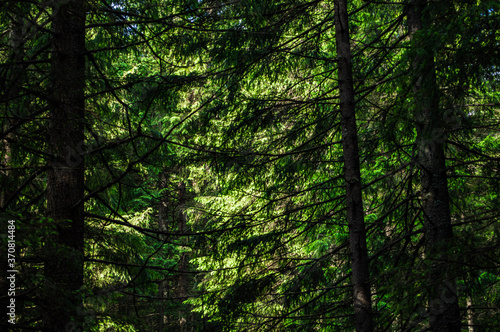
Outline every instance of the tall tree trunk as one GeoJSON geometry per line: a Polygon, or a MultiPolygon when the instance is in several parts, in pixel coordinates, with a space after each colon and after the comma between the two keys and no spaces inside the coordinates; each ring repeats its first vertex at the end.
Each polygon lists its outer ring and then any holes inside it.
{"type": "MultiPolygon", "coordinates": [[[[179,299],[180,304],[179,317],[179,331],[182,332],[186,331],[188,327],[186,313],[182,302],[187,299],[187,275],[182,271],[186,271],[188,268],[189,257],[187,253],[182,252],[178,266],[179,273],[177,281],[177,296],[179,299]]],[[[186,197],[186,186],[184,182],[179,182],[178,185],[178,230],[181,235],[187,231],[187,219],[185,211],[186,197]]],[[[181,240],[183,244],[187,244],[187,237],[183,236],[181,240]]]]}
{"type": "MultiPolygon", "coordinates": [[[[168,196],[166,192],[168,185],[168,175],[166,171],[160,172],[159,188],[163,191],[159,202],[158,211],[159,231],[168,231],[168,213],[169,203],[168,196]]],[[[168,322],[168,317],[166,312],[166,308],[165,301],[162,299],[167,299],[168,295],[168,284],[167,280],[160,280],[158,286],[158,297],[160,298],[158,308],[158,331],[164,331],[168,322]]],[[[167,236],[163,235],[160,235],[160,239],[163,240],[167,236]]]]}
{"type": "Polygon", "coordinates": [[[52,88],[50,96],[50,130],[49,145],[53,158],[47,176],[47,216],[52,219],[55,226],[55,234],[50,238],[45,265],[46,289],[47,295],[44,311],[43,324],[46,330],[55,331],[64,331],[72,328],[73,320],[78,320],[78,308],[81,304],[80,298],[77,292],[83,285],[84,209],[82,199],[84,195],[84,157],[81,152],[84,141],[84,132],[85,42],[85,15],[84,0],[68,0],[53,8],[53,37],[51,70],[52,88]]]}
{"type": "Polygon", "coordinates": [[[428,292],[430,327],[432,331],[460,331],[460,318],[456,286],[447,257],[453,235],[451,221],[443,136],[444,132],[443,115],[439,107],[440,101],[439,90],[436,80],[434,60],[434,55],[429,42],[415,37],[416,33],[424,28],[424,10],[427,4],[427,0],[415,0],[410,3],[408,14],[408,24],[413,44],[416,49],[416,55],[413,60],[413,84],[414,101],[417,127],[418,153],[418,164],[420,169],[422,202],[425,228],[425,256],[430,265],[428,292]]]}
{"type": "Polygon", "coordinates": [[[335,5],[335,17],[336,45],[339,64],[339,74],[340,103],[344,164],[344,173],[346,189],[347,219],[348,217],[353,293],[354,307],[356,331],[373,331],[373,326],[369,272],[369,261],[367,249],[360,175],[359,153],[355,109],[353,79],[348,21],[347,0],[336,0],[335,5]]]}
{"type": "Polygon", "coordinates": [[[468,331],[470,332],[474,332],[474,322],[472,304],[472,297],[473,296],[469,295],[467,297],[467,319],[468,331]]]}

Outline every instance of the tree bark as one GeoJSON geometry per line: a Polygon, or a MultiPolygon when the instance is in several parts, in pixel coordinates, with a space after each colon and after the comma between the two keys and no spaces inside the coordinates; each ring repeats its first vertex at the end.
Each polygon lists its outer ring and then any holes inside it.
{"type": "MultiPolygon", "coordinates": [[[[168,231],[168,212],[169,204],[171,204],[168,199],[168,195],[166,193],[168,186],[168,175],[166,171],[160,172],[159,188],[163,191],[159,202],[158,211],[159,231],[168,231]]],[[[164,299],[168,299],[168,284],[167,280],[160,280],[158,286],[158,294],[160,299],[158,309],[158,331],[164,331],[168,322],[168,317],[166,311],[166,307],[164,299]]],[[[166,237],[163,235],[159,237],[162,240],[166,237]]]]}
{"type": "Polygon", "coordinates": [[[472,297],[473,296],[469,295],[467,297],[467,318],[468,332],[474,332],[474,322],[472,304],[472,297]]]}
{"type": "Polygon", "coordinates": [[[44,271],[46,279],[45,283],[46,301],[44,308],[43,324],[46,330],[55,331],[63,331],[73,328],[78,320],[78,311],[81,301],[77,291],[83,286],[84,242],[84,208],[82,199],[84,195],[84,157],[83,153],[84,135],[85,35],[85,16],[84,1],[76,0],[68,0],[53,8],[53,19],[52,24],[53,32],[51,69],[52,89],[50,95],[49,114],[50,122],[49,143],[50,151],[53,156],[47,175],[47,214],[55,226],[55,232],[47,242],[47,254],[44,271]]]}
{"type": "MultiPolygon", "coordinates": [[[[179,272],[177,280],[177,297],[179,300],[179,331],[182,332],[186,331],[188,326],[187,321],[187,316],[182,302],[187,299],[187,275],[182,271],[186,271],[188,268],[189,257],[187,253],[183,252],[180,257],[178,268],[179,272]]],[[[186,186],[184,182],[178,182],[178,215],[177,220],[179,233],[182,234],[186,232],[187,228],[187,220],[185,211],[186,197],[186,186]]],[[[187,237],[182,237],[183,244],[187,244],[187,237]]]]}
{"type": "Polygon", "coordinates": [[[338,75],[339,79],[341,120],[344,161],[344,173],[346,189],[347,219],[348,217],[352,276],[354,309],[356,331],[373,331],[373,325],[369,271],[369,261],[367,249],[360,173],[358,139],[356,121],[350,42],[348,22],[347,0],[336,0],[335,5],[335,22],[337,55],[339,67],[338,75]]]}
{"type": "Polygon", "coordinates": [[[424,23],[425,8],[427,4],[427,0],[415,0],[410,3],[408,10],[408,25],[413,46],[417,52],[413,60],[413,91],[417,130],[418,150],[418,163],[420,170],[421,190],[425,229],[425,256],[430,265],[428,282],[429,322],[431,331],[460,331],[460,316],[455,281],[452,275],[447,253],[450,249],[453,235],[451,221],[444,146],[444,130],[443,115],[440,109],[440,93],[437,85],[433,52],[428,42],[416,37],[417,33],[425,28],[424,23]]]}

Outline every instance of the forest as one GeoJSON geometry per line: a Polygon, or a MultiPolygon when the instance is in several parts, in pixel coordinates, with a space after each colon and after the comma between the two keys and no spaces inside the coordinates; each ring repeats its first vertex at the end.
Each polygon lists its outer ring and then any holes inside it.
{"type": "Polygon", "coordinates": [[[92,331],[301,331],[435,331],[498,331],[500,324],[500,1],[494,0],[4,0],[0,1],[0,273],[1,331],[92,331]]]}

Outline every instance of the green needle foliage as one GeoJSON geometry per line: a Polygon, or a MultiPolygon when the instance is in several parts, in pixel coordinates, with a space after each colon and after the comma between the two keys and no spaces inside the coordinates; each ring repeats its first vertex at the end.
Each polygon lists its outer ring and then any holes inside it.
{"type": "MultiPolygon", "coordinates": [[[[84,0],[85,76],[80,82],[85,96],[83,134],[67,121],[66,129],[85,138],[78,145],[62,142],[66,156],[53,149],[53,107],[64,107],[66,101],[57,99],[53,82],[59,79],[54,61],[61,58],[53,41],[71,34],[73,30],[54,32],[57,14],[77,0],[3,1],[0,5],[0,187],[1,248],[8,248],[7,220],[16,220],[16,326],[2,318],[2,328],[43,330],[61,307],[68,316],[61,331],[348,331],[356,330],[352,280],[354,270],[345,176],[339,69],[344,60],[336,53],[335,0],[139,1],[84,0]],[[49,292],[49,267],[57,264],[71,272],[70,247],[54,245],[54,241],[72,221],[56,219],[46,203],[56,201],[49,179],[57,167],[81,170],[84,178],[83,194],[77,194],[84,216],[83,269],[83,284],[69,296],[49,292]]],[[[500,231],[498,222],[500,207],[500,91],[500,6],[497,1],[348,1],[348,18],[360,170],[364,216],[374,331],[438,331],[446,303],[457,303],[460,319],[446,330],[493,331],[500,323],[500,231]],[[449,202],[435,201],[435,206],[448,206],[452,236],[432,247],[428,240],[433,237],[429,203],[433,193],[426,186],[427,166],[438,159],[438,146],[443,149],[445,173],[434,177],[448,192],[449,202]],[[416,7],[421,8],[419,29],[414,20],[416,7]],[[421,111],[432,103],[431,112],[421,111]]],[[[1,307],[8,306],[7,259],[1,260],[1,307]]],[[[63,198],[80,192],[68,184],[54,193],[63,198]]]]}

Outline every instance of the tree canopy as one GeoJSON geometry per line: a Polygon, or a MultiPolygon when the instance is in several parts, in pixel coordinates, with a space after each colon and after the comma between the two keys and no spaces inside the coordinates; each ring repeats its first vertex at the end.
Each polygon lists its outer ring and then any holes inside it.
{"type": "Polygon", "coordinates": [[[403,1],[289,0],[184,1],[93,0],[7,1],[0,2],[0,217],[2,224],[1,303],[6,313],[0,325],[11,330],[80,331],[493,331],[500,323],[500,90],[500,4],[493,0],[407,0],[403,1]]]}

